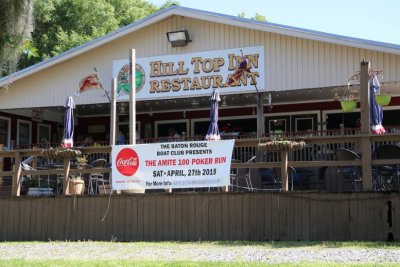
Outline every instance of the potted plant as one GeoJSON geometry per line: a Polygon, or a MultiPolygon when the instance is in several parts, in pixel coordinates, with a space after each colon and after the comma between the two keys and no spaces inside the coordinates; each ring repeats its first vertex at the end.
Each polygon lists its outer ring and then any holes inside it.
{"type": "Polygon", "coordinates": [[[391,100],[391,96],[387,94],[378,94],[380,95],[375,95],[375,100],[378,105],[383,106],[388,106],[391,100]]]}
{"type": "Polygon", "coordinates": [[[342,99],[340,102],[342,110],[345,112],[350,112],[354,111],[357,105],[357,102],[355,100],[349,99],[342,99]]]}
{"type": "Polygon", "coordinates": [[[339,100],[341,105],[342,110],[345,112],[350,112],[354,111],[357,105],[357,101],[356,98],[357,90],[354,88],[349,87],[351,86],[350,83],[354,81],[353,80],[351,77],[348,81],[347,88],[346,87],[342,93],[342,95],[339,99],[337,92],[335,95],[335,98],[339,100]]]}
{"type": "Polygon", "coordinates": [[[88,163],[87,155],[80,155],[82,156],[78,156],[76,159],[76,162],[78,166],[86,166],[88,163]]]}
{"type": "Polygon", "coordinates": [[[70,176],[69,179],[69,193],[77,195],[78,194],[83,194],[85,188],[85,184],[83,178],[79,175],[75,176],[70,176]]]}

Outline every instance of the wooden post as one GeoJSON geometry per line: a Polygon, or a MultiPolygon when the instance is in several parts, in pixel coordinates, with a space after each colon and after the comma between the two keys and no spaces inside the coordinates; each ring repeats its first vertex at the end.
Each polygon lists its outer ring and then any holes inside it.
{"type": "Polygon", "coordinates": [[[130,125],[129,132],[129,142],[130,140],[129,144],[136,144],[136,83],[135,70],[136,64],[135,49],[131,49],[130,51],[130,55],[129,60],[130,61],[129,68],[129,82],[130,86],[129,101],[129,127],[130,125]]]}
{"type": "MultiPolygon", "coordinates": [[[[4,171],[4,161],[3,157],[0,157],[0,172],[3,171],[4,171]]],[[[4,150],[4,144],[0,144],[0,151],[4,150]]],[[[2,178],[2,176],[0,176],[0,181],[2,178]]]]}
{"type": "Polygon", "coordinates": [[[64,159],[64,165],[63,182],[63,194],[65,195],[69,195],[69,180],[70,164],[70,160],[68,159],[64,159]]]}
{"type": "Polygon", "coordinates": [[[20,178],[22,169],[21,166],[21,159],[22,159],[21,155],[19,151],[16,151],[15,158],[14,172],[12,182],[12,193],[11,191],[12,196],[20,196],[21,179],[20,178]]]}
{"type": "Polygon", "coordinates": [[[370,66],[369,62],[367,62],[363,61],[362,63],[361,61],[360,78],[360,113],[361,133],[364,134],[370,134],[370,97],[369,82],[369,78],[368,71],[370,66]]]}
{"type": "MultiPolygon", "coordinates": [[[[365,61],[361,62],[360,75],[360,114],[361,130],[361,134],[366,135],[370,135],[370,98],[369,77],[369,73],[370,63],[365,61]]],[[[362,182],[364,191],[368,191],[373,189],[372,180],[371,154],[371,141],[369,137],[362,137],[360,146],[362,155],[362,182]]]]}
{"type": "Polygon", "coordinates": [[[117,79],[113,78],[112,80],[111,89],[111,103],[110,122],[110,145],[112,146],[116,144],[116,122],[117,124],[116,117],[116,97],[117,83],[117,79]]]}
{"type": "Polygon", "coordinates": [[[264,112],[263,97],[263,93],[259,92],[258,92],[256,97],[257,105],[257,138],[260,138],[264,136],[265,132],[265,121],[264,112]]]}
{"type": "Polygon", "coordinates": [[[282,190],[284,191],[288,191],[289,189],[288,169],[288,150],[286,149],[282,149],[281,152],[281,174],[282,190]]]}

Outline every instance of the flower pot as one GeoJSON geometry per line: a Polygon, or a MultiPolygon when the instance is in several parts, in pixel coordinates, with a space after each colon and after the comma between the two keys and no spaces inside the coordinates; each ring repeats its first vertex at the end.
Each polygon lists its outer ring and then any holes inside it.
{"type": "Polygon", "coordinates": [[[69,181],[69,193],[72,194],[83,194],[85,186],[84,181],[82,180],[73,179],[69,181]]]}
{"type": "Polygon", "coordinates": [[[389,105],[391,98],[391,96],[389,95],[384,94],[382,95],[375,95],[375,100],[377,104],[381,106],[385,106],[389,105]]]}
{"type": "Polygon", "coordinates": [[[357,103],[358,102],[351,100],[342,100],[341,102],[340,100],[342,110],[345,112],[350,112],[354,111],[355,107],[356,109],[357,103]]]}

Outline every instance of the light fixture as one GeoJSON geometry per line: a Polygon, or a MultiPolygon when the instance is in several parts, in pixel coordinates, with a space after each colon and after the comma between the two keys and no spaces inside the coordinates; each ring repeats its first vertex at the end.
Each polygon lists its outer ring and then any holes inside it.
{"type": "Polygon", "coordinates": [[[118,110],[120,115],[124,115],[128,114],[128,109],[127,111],[128,106],[127,103],[121,102],[118,106],[118,110]]]}
{"type": "Polygon", "coordinates": [[[223,101],[221,105],[221,107],[227,107],[228,106],[226,102],[226,96],[223,96],[223,101]]]}
{"type": "Polygon", "coordinates": [[[177,47],[186,46],[188,42],[191,42],[189,35],[187,30],[182,30],[180,31],[167,32],[167,34],[166,32],[168,40],[171,44],[172,47],[177,47]]]}

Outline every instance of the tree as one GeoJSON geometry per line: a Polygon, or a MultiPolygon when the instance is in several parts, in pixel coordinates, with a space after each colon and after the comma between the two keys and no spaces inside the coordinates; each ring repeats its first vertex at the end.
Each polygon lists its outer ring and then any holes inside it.
{"type": "Polygon", "coordinates": [[[28,48],[31,44],[29,42],[30,32],[32,28],[32,5],[33,0],[0,0],[0,73],[0,77],[8,75],[16,70],[19,56],[24,48],[28,48]]]}
{"type": "Polygon", "coordinates": [[[255,13],[255,16],[250,19],[253,19],[259,21],[265,21],[263,22],[267,21],[266,17],[264,15],[257,13],[255,13]]]}
{"type": "Polygon", "coordinates": [[[34,30],[32,34],[33,45],[37,50],[39,57],[30,59],[26,56],[22,57],[19,67],[24,68],[92,40],[149,15],[176,2],[174,1],[168,1],[159,8],[144,0],[35,0],[34,9],[34,30]]]}
{"type": "MultiPolygon", "coordinates": [[[[258,21],[265,21],[263,22],[267,21],[266,17],[264,15],[257,13],[255,13],[254,17],[252,17],[250,18],[258,21]]],[[[237,16],[241,18],[245,18],[246,16],[245,12],[242,12],[237,15],[237,16]]]]}

